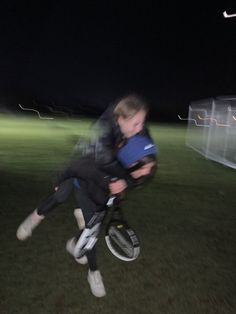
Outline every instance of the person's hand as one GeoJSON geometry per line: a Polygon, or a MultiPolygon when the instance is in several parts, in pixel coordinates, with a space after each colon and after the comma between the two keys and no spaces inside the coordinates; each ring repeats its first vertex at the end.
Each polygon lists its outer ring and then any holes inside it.
{"type": "Polygon", "coordinates": [[[112,195],[113,194],[118,194],[125,190],[127,188],[127,184],[125,180],[121,179],[114,181],[109,183],[109,189],[112,195]]]}

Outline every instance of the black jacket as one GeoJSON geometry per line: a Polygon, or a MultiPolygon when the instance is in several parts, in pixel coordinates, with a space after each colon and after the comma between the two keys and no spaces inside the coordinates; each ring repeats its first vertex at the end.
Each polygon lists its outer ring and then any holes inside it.
{"type": "MultiPolygon", "coordinates": [[[[109,183],[112,178],[124,179],[129,187],[135,186],[135,181],[121,165],[116,158],[117,151],[126,141],[120,129],[113,116],[115,105],[111,105],[102,115],[93,126],[93,129],[96,134],[95,139],[85,144],[81,145],[81,141],[77,143],[77,151],[68,163],[66,167],[58,174],[54,183],[56,187],[65,180],[72,177],[82,180],[89,190],[94,190],[93,195],[97,195],[99,200],[99,194],[102,190],[106,198],[109,193],[109,183]]],[[[145,127],[140,134],[146,135],[151,139],[148,131],[145,127]]],[[[102,196],[99,202],[104,199],[102,196]]]]}

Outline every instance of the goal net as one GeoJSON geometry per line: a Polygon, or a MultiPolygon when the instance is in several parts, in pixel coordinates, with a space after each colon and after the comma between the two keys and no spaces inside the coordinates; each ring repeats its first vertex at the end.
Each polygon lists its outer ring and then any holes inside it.
{"type": "Polygon", "coordinates": [[[232,168],[236,169],[236,96],[234,97],[219,97],[201,100],[192,102],[189,107],[188,122],[186,141],[186,145],[197,151],[208,159],[216,161],[232,168]]]}

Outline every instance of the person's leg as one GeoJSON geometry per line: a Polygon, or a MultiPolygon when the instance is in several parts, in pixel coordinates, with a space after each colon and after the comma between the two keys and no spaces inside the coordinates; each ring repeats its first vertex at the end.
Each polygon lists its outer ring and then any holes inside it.
{"type": "Polygon", "coordinates": [[[74,178],[71,178],[66,180],[59,185],[57,190],[52,194],[51,194],[43,200],[37,208],[36,210],[37,210],[38,215],[43,216],[45,216],[53,209],[66,201],[74,188],[74,183],[73,185],[74,178]]]}
{"type": "Polygon", "coordinates": [[[32,235],[33,230],[37,227],[44,218],[52,209],[65,202],[69,196],[72,191],[73,187],[73,178],[65,181],[60,184],[57,190],[44,199],[36,209],[21,223],[17,230],[16,235],[19,240],[25,240],[32,235]]]}
{"type": "MultiPolygon", "coordinates": [[[[98,268],[96,254],[96,245],[89,251],[87,251],[86,256],[88,260],[88,264],[89,268],[88,273],[88,277],[87,277],[90,287],[92,293],[97,297],[102,297],[106,295],[106,293],[101,274],[98,268]]],[[[75,191],[75,195],[77,200],[77,202],[82,211],[85,223],[85,227],[89,227],[90,225],[91,219],[93,219],[95,213],[98,209],[96,205],[90,199],[86,192],[81,189],[75,191]]]]}
{"type": "MultiPolygon", "coordinates": [[[[78,207],[82,210],[81,211],[84,221],[84,228],[88,227],[88,224],[94,215],[97,210],[97,206],[91,200],[84,189],[80,188],[82,189],[75,189],[75,195],[78,207]]],[[[97,270],[96,250],[95,245],[92,250],[88,251],[86,255],[88,259],[89,268],[94,271],[97,270]]]]}

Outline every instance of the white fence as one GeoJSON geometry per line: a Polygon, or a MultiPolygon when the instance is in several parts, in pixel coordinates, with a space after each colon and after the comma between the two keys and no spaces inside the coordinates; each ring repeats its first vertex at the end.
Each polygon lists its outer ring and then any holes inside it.
{"type": "Polygon", "coordinates": [[[189,107],[188,126],[186,140],[186,145],[194,149],[207,158],[216,161],[232,168],[236,169],[236,96],[234,97],[219,97],[197,101],[191,103],[189,107]]]}

